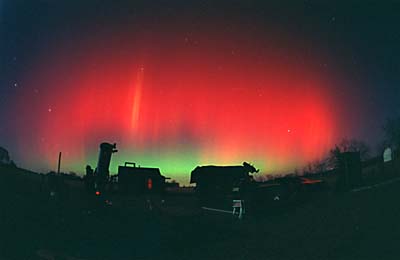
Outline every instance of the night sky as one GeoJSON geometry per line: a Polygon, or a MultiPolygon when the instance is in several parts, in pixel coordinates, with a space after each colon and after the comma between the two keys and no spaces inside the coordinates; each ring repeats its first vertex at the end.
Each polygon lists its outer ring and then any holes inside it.
{"type": "Polygon", "coordinates": [[[198,165],[211,164],[240,164],[244,161],[251,162],[264,173],[287,173],[323,156],[344,137],[364,140],[374,149],[382,140],[382,125],[387,117],[399,115],[400,51],[400,3],[388,1],[325,1],[194,1],[0,1],[0,146],[7,148],[17,165],[33,170],[45,172],[56,169],[58,152],[63,152],[62,171],[83,173],[86,164],[96,165],[99,144],[104,141],[116,142],[119,151],[112,159],[111,172],[116,174],[117,166],[126,161],[132,161],[144,166],[160,167],[162,174],[187,184],[190,171],[198,165]]]}

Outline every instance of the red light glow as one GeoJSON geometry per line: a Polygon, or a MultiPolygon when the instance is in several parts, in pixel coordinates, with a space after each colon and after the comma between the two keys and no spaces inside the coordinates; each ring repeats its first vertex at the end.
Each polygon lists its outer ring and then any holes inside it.
{"type": "Polygon", "coordinates": [[[63,151],[65,167],[81,173],[87,163],[95,165],[99,142],[107,141],[118,144],[120,152],[113,156],[111,170],[115,172],[117,165],[127,161],[135,161],[143,165],[160,167],[162,172],[175,179],[186,182],[191,170],[200,164],[240,164],[244,161],[252,162],[265,173],[289,171],[323,155],[332,146],[336,130],[336,116],[332,108],[331,92],[333,81],[316,66],[312,58],[305,59],[295,48],[283,48],[271,40],[257,39],[243,32],[240,36],[225,34],[212,38],[199,34],[197,40],[198,44],[187,44],[193,41],[178,41],[176,37],[162,34],[156,39],[146,34],[135,34],[135,41],[117,34],[114,41],[101,41],[95,45],[92,39],[75,44],[74,52],[69,51],[67,44],[59,47],[41,59],[41,63],[26,80],[41,93],[33,96],[22,92],[16,109],[20,116],[16,123],[19,137],[20,153],[37,168],[51,168],[59,151],[63,151]]]}

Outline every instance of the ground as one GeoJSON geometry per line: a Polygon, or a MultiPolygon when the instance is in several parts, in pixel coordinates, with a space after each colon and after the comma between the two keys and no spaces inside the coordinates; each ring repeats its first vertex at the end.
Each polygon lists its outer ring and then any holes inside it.
{"type": "Polygon", "coordinates": [[[400,181],[357,192],[336,192],[328,190],[307,193],[298,201],[280,210],[266,209],[264,213],[256,216],[248,216],[240,221],[227,214],[206,213],[196,210],[194,197],[190,197],[168,196],[163,210],[146,211],[138,201],[129,203],[116,203],[108,207],[97,207],[84,194],[70,194],[69,199],[60,204],[38,189],[30,188],[21,182],[24,178],[10,179],[7,174],[2,173],[0,185],[1,202],[0,221],[0,256],[7,259],[233,259],[398,259],[400,255],[397,244],[400,239],[400,181]]]}

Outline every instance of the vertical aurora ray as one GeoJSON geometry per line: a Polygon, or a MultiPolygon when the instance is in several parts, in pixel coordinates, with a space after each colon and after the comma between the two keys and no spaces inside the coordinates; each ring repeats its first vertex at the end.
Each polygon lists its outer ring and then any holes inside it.
{"type": "Polygon", "coordinates": [[[135,133],[137,131],[139,122],[140,104],[141,100],[143,83],[144,77],[144,68],[142,67],[141,66],[137,73],[137,77],[134,86],[133,84],[134,92],[133,102],[132,109],[132,121],[131,123],[132,127],[132,131],[135,133]]]}

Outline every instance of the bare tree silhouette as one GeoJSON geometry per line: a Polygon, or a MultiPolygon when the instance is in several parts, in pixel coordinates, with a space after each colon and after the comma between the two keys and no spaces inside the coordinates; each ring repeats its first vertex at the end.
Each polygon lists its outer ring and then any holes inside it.
{"type": "Polygon", "coordinates": [[[330,151],[328,158],[328,164],[332,167],[336,167],[337,165],[337,161],[339,157],[340,154],[344,152],[359,152],[361,160],[364,161],[370,158],[370,149],[368,145],[363,141],[355,139],[349,139],[345,138],[341,140],[341,142],[332,149],[330,151]]]}

